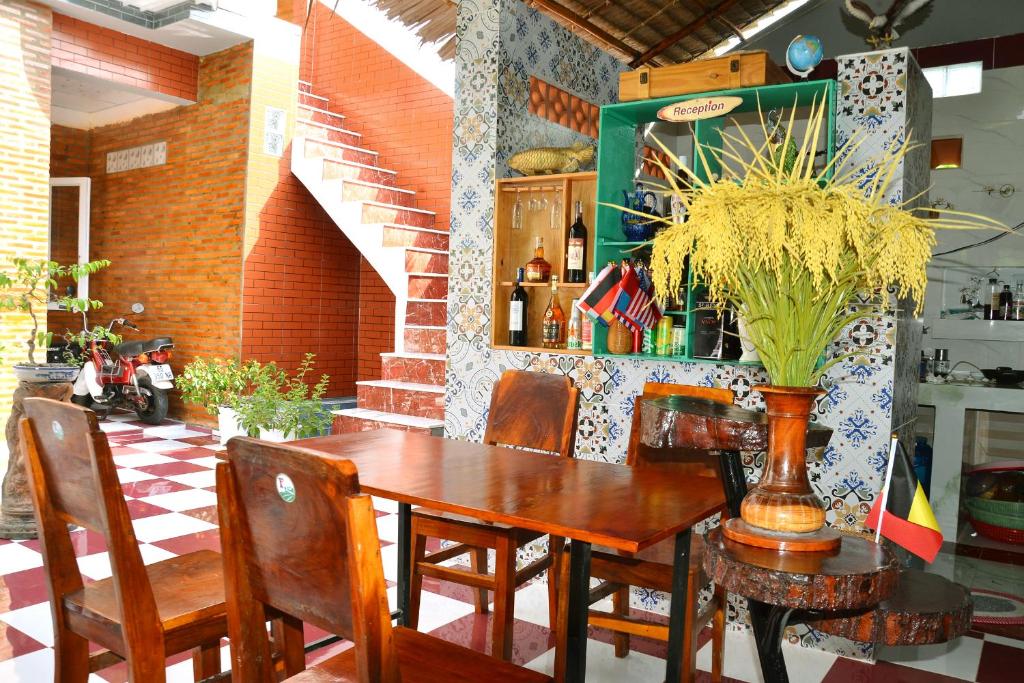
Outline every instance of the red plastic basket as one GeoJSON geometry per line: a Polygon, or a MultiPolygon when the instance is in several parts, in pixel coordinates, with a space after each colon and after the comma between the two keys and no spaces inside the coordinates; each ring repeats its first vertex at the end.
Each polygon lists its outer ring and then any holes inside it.
{"type": "Polygon", "coordinates": [[[994,540],[1014,544],[1024,544],[1024,530],[1017,530],[995,525],[988,524],[977,520],[972,517],[970,522],[978,532],[984,536],[994,540]]]}

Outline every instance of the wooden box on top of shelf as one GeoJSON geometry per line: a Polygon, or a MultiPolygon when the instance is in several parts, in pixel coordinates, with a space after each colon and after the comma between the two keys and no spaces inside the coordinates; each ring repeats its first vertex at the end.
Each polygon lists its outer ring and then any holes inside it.
{"type": "Polygon", "coordinates": [[[492,273],[492,343],[495,348],[590,355],[590,351],[543,348],[541,322],[550,298],[550,283],[524,283],[529,299],[527,309],[527,347],[512,347],[508,345],[509,301],[515,282],[516,272],[534,258],[535,244],[537,236],[543,237],[544,257],[552,266],[552,273],[559,277],[559,302],[568,319],[571,314],[571,302],[584,291],[586,284],[569,284],[564,282],[567,232],[575,218],[574,211],[575,201],[582,201],[584,223],[588,229],[588,244],[585,256],[585,272],[594,270],[593,256],[596,184],[597,172],[522,177],[496,180],[494,221],[494,259],[492,273]],[[513,209],[518,194],[522,209],[522,230],[514,230],[512,224],[513,209]],[[544,207],[535,211],[529,208],[530,199],[545,199],[544,207]],[[556,225],[552,226],[552,209],[556,201],[560,201],[555,218],[556,225]]]}
{"type": "Polygon", "coordinates": [[[687,63],[658,67],[643,66],[635,70],[620,73],[619,101],[624,102],[678,95],[790,82],[790,77],[772,61],[766,51],[750,51],[727,55],[719,58],[696,60],[687,63]]]}

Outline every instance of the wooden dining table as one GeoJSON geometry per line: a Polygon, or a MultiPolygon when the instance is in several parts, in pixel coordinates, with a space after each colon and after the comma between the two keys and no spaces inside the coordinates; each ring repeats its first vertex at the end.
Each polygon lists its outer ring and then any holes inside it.
{"type": "Polygon", "coordinates": [[[567,641],[555,645],[567,649],[565,680],[573,683],[585,680],[591,549],[592,543],[633,554],[667,539],[674,539],[674,570],[669,619],[670,632],[666,668],[666,681],[679,681],[692,525],[725,508],[724,492],[718,479],[687,474],[684,467],[672,464],[635,468],[579,459],[570,459],[389,429],[312,438],[293,442],[297,446],[351,460],[357,467],[361,491],[399,503],[398,582],[399,623],[404,623],[410,599],[410,529],[412,504],[571,539],[568,596],[567,641]]]}

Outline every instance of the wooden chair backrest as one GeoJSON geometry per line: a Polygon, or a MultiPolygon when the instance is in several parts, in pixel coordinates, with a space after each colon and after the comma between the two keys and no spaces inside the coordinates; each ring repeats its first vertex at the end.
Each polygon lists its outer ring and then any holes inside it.
{"type": "Polygon", "coordinates": [[[126,650],[125,656],[165,658],[163,651],[151,652],[154,643],[162,643],[163,632],[151,586],[143,562],[106,436],[99,428],[95,413],[77,405],[44,398],[27,398],[24,402],[25,416],[20,422],[22,448],[31,483],[54,619],[63,622],[63,596],[82,588],[83,582],[76,562],[68,525],[79,525],[102,534],[106,540],[126,650]]]}
{"type": "Polygon", "coordinates": [[[238,436],[228,443],[226,462],[217,463],[218,508],[225,565],[229,622],[232,626],[233,676],[239,680],[267,682],[275,680],[265,621],[280,612],[356,642],[359,681],[365,683],[399,680],[374,511],[370,495],[360,495],[356,469],[350,460],[284,444],[275,444],[238,436]]]}
{"type": "Polygon", "coordinates": [[[706,399],[725,404],[733,404],[733,392],[729,389],[665,383],[648,382],[644,386],[642,394],[634,399],[634,409],[628,446],[626,464],[630,466],[642,466],[659,463],[683,463],[692,465],[693,474],[704,476],[719,476],[719,457],[717,452],[700,449],[674,448],[653,448],[641,443],[641,405],[644,400],[663,396],[678,395],[706,399]]]}
{"type": "Polygon", "coordinates": [[[567,376],[517,370],[506,370],[493,389],[483,442],[492,445],[504,445],[542,451],[566,457],[573,457],[578,409],[578,390],[567,376]]]}

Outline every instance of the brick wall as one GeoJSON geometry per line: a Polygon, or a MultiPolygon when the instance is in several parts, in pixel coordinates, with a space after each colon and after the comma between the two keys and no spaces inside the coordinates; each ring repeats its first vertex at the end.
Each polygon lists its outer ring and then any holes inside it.
{"type": "Polygon", "coordinates": [[[197,100],[199,57],[60,14],[53,14],[53,41],[51,59],[52,65],[192,101],[197,100]]]}
{"type": "Polygon", "coordinates": [[[360,342],[358,354],[358,380],[381,379],[381,361],[379,353],[393,351],[395,347],[395,299],[390,290],[383,280],[364,258],[360,257],[359,306],[359,332],[360,342]]]}
{"type": "Polygon", "coordinates": [[[327,394],[333,396],[354,395],[359,279],[358,252],[290,172],[290,141],[294,130],[299,62],[298,26],[293,26],[294,52],[277,47],[264,53],[258,49],[254,62],[252,116],[248,167],[242,333],[242,356],[276,363],[294,369],[307,351],[316,354],[316,376],[326,372],[331,379],[327,394]],[[286,148],[281,158],[265,153],[263,135],[267,105],[287,112],[286,148]]]}
{"type": "MultiPolygon", "coordinates": [[[[83,132],[54,126],[53,166],[93,178],[90,257],[110,259],[112,266],[92,277],[89,294],[104,301],[105,307],[91,316],[91,324],[103,323],[130,310],[131,302],[143,302],[147,312],[135,319],[143,332],[125,335],[127,339],[171,335],[177,344],[171,364],[176,371],[197,355],[238,357],[240,350],[241,268],[252,54],[251,42],[202,58],[199,71],[198,103],[83,132]],[[160,141],[167,141],[166,165],[111,174],[106,173],[106,153],[160,141]],[[89,150],[88,173],[78,173],[76,157],[84,146],[89,150]]],[[[172,400],[171,414],[205,420],[205,415],[172,400]]],[[[55,315],[55,326],[65,324],[55,315]]]]}
{"type": "MultiPolygon", "coordinates": [[[[437,227],[447,229],[449,220],[453,100],[344,20],[331,14],[329,7],[314,2],[315,10],[309,21],[304,40],[302,78],[312,82],[315,93],[329,98],[333,109],[346,116],[345,126],[362,134],[361,146],[379,151],[379,165],[398,171],[398,182],[402,187],[417,191],[418,207],[437,212],[437,227]]],[[[394,297],[373,270],[361,261],[359,312],[360,326],[359,379],[380,378],[379,353],[394,350],[394,297]]]]}
{"type": "MultiPolygon", "coordinates": [[[[49,8],[20,0],[4,0],[0,5],[0,82],[3,86],[3,105],[0,109],[0,255],[0,267],[6,267],[10,257],[46,258],[48,242],[47,218],[50,153],[50,68],[51,12],[49,8]]],[[[6,423],[15,382],[9,367],[10,363],[24,360],[24,341],[29,335],[30,324],[27,314],[0,312],[0,344],[6,346],[0,366],[0,423],[6,423]]]]}

